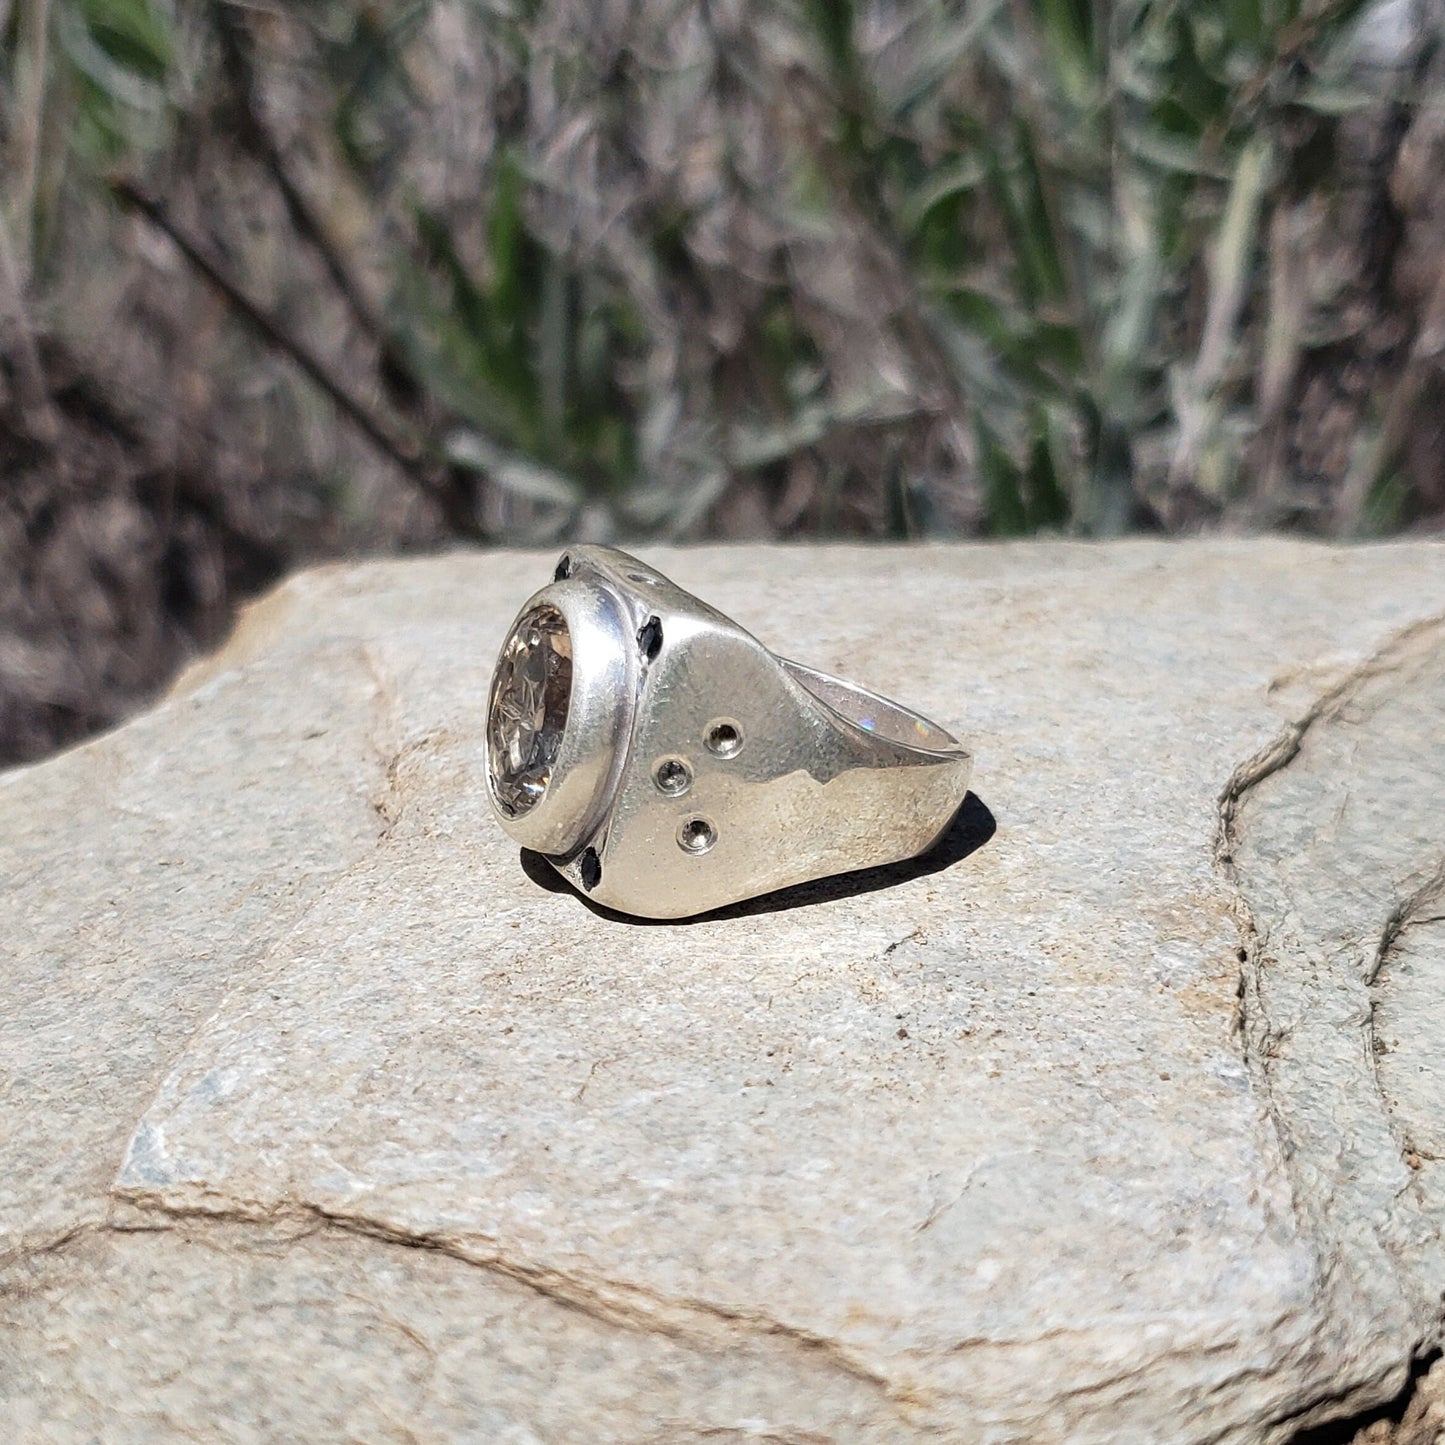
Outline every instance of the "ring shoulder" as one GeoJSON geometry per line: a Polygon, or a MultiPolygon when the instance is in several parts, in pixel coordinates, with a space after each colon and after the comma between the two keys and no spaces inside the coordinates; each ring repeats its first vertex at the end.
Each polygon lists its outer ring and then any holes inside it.
{"type": "Polygon", "coordinates": [[[740,626],[670,584],[646,600],[656,601],[661,643],[642,673],[627,753],[604,824],[591,844],[597,858],[588,895],[602,904],[645,917],[689,916],[814,878],[902,860],[928,848],[946,827],[966,793],[970,759],[941,728],[932,731],[950,745],[946,750],[920,748],[888,730],[869,729],[878,703],[911,720],[916,716],[851,685],[783,663],[740,626]]]}

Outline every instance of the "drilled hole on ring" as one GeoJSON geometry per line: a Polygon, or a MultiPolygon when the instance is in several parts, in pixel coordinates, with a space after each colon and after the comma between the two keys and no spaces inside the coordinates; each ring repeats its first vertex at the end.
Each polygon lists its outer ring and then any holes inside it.
{"type": "Polygon", "coordinates": [[[572,561],[569,554],[564,554],[558,562],[554,572],[554,580],[559,582],[566,579],[571,575],[572,561]]]}
{"type": "Polygon", "coordinates": [[[707,819],[700,817],[693,817],[683,822],[677,833],[678,844],[684,851],[697,855],[705,853],[713,847],[717,840],[717,831],[707,819]]]}
{"type": "Polygon", "coordinates": [[[693,781],[692,771],[686,760],[679,758],[664,758],[655,765],[653,775],[655,786],[663,793],[670,796],[680,796],[688,791],[693,781]]]}
{"type": "Polygon", "coordinates": [[[583,853],[579,861],[579,873],[584,889],[591,892],[600,881],[602,872],[600,858],[595,847],[589,846],[583,853]]]}
{"type": "Polygon", "coordinates": [[[661,649],[663,640],[662,624],[656,615],[649,617],[638,631],[638,643],[644,657],[649,662],[654,661],[661,649]]]}
{"type": "Polygon", "coordinates": [[[709,724],[704,735],[704,740],[709,750],[720,758],[731,758],[741,750],[743,743],[742,731],[737,723],[728,719],[717,719],[709,724]]]}

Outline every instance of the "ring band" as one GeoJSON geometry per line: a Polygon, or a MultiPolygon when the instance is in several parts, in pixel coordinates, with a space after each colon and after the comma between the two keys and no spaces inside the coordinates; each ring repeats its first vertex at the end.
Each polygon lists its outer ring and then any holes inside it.
{"type": "Polygon", "coordinates": [[[738,625],[625,552],[589,545],[563,555],[552,582],[527,601],[504,642],[493,674],[485,733],[490,802],[503,828],[519,843],[538,852],[590,899],[613,910],[646,918],[684,918],[824,876],[901,861],[928,850],[945,832],[966,796],[972,760],[955,738],[936,723],[864,688],[776,656],[738,625]]]}

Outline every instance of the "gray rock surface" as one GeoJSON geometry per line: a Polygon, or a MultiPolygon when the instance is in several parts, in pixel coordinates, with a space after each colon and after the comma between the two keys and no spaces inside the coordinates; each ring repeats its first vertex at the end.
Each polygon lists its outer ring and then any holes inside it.
{"type": "Polygon", "coordinates": [[[481,781],[482,708],[494,648],[551,559],[505,554],[329,569],[298,577],[251,611],[224,652],[193,669],[160,707],[115,734],[0,782],[0,1429],[9,1439],[203,1439],[1269,1441],[1388,1398],[1441,1333],[1445,1196],[1445,549],[1425,543],[1344,551],[1280,542],[648,552],[659,566],[787,654],[899,696],[974,744],[977,797],[951,862],[690,924],[640,926],[603,918],[535,882],[490,817],[481,781]]]}

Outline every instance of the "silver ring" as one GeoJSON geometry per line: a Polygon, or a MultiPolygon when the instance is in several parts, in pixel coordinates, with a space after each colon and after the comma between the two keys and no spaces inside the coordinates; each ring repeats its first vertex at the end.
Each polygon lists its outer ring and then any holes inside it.
{"type": "Polygon", "coordinates": [[[562,556],[553,581],[527,600],[502,647],[491,682],[485,739],[490,802],[502,826],[519,844],[538,853],[593,902],[624,913],[653,919],[690,917],[799,883],[912,858],[935,845],[963,805],[971,770],[971,757],[948,731],[905,707],[855,685],[776,656],[736,623],[622,551],[587,545],[562,556]]]}

